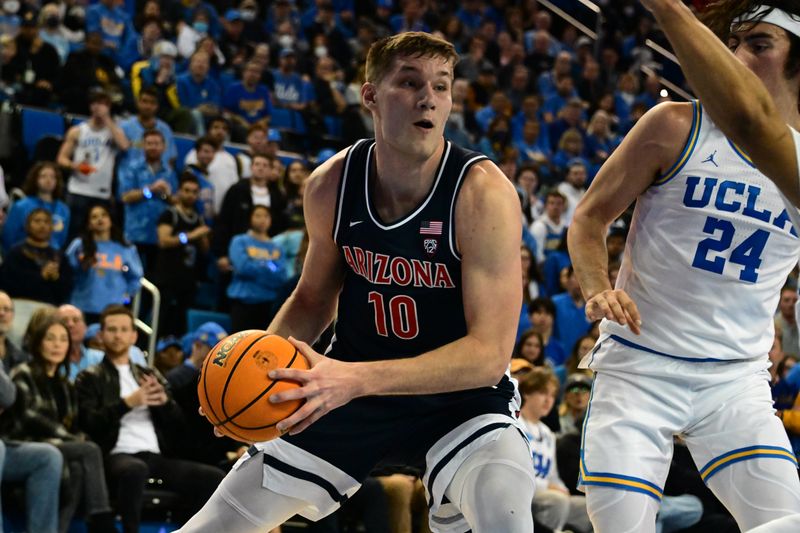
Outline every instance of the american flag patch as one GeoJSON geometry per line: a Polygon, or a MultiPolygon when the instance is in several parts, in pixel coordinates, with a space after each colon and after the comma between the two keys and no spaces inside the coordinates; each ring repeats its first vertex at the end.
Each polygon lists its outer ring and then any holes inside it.
{"type": "Polygon", "coordinates": [[[443,227],[443,222],[439,221],[430,221],[426,222],[422,222],[419,232],[422,235],[442,235],[443,227]]]}

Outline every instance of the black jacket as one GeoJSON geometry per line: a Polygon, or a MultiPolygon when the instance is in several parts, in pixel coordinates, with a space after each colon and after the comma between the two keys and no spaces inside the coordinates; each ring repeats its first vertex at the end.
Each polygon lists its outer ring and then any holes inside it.
{"type": "Polygon", "coordinates": [[[74,386],[65,378],[55,379],[56,387],[60,387],[65,401],[65,412],[63,417],[60,416],[58,406],[47,377],[43,370],[29,364],[21,364],[12,370],[11,377],[17,389],[17,398],[11,410],[3,417],[4,435],[11,439],[23,441],[46,441],[55,444],[67,441],[83,440],[83,435],[73,431],[77,422],[77,398],[74,386]]]}
{"type": "MultiPolygon", "coordinates": [[[[117,443],[122,417],[130,410],[120,396],[119,372],[106,355],[101,363],[83,370],[77,377],[76,384],[79,412],[79,428],[88,434],[92,440],[98,444],[105,454],[109,453],[117,443]]],[[[184,432],[184,421],[180,409],[171,396],[167,382],[157,370],[131,363],[131,369],[137,381],[142,373],[154,374],[167,391],[169,400],[163,406],[148,407],[157,437],[161,454],[167,456],[174,455],[179,452],[180,435],[184,432]]]]}
{"type": "MultiPolygon", "coordinates": [[[[212,246],[212,251],[216,257],[227,257],[229,244],[234,236],[247,231],[250,227],[249,215],[253,205],[250,179],[242,179],[230,187],[226,193],[219,213],[216,218],[212,246]]],[[[270,182],[266,185],[270,193],[272,225],[269,231],[270,236],[276,235],[285,229],[283,214],[286,207],[285,195],[276,182],[270,182]]]]}

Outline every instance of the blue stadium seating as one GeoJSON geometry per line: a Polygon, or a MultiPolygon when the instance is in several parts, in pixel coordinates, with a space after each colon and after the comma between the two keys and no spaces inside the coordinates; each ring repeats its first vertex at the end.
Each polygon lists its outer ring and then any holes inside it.
{"type": "Polygon", "coordinates": [[[185,157],[195,146],[195,140],[194,138],[178,135],[174,135],[174,139],[177,151],[177,159],[175,163],[175,171],[179,174],[183,169],[185,157]]]}
{"type": "Polygon", "coordinates": [[[230,332],[232,327],[230,316],[228,314],[205,310],[195,309],[187,309],[187,331],[192,332],[197,330],[199,326],[206,322],[215,322],[221,326],[225,331],[230,332]]]}
{"type": "Polygon", "coordinates": [[[24,146],[29,158],[33,155],[36,144],[40,138],[46,135],[55,135],[62,136],[65,132],[65,125],[63,116],[59,113],[51,111],[27,107],[22,109],[22,138],[24,146]]]}

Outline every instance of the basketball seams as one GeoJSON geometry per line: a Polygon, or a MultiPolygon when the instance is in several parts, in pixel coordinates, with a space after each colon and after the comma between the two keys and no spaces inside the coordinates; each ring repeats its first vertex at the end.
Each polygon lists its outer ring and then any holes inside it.
{"type": "MultiPolygon", "coordinates": [[[[271,384],[251,402],[245,407],[222,423],[233,425],[240,429],[249,430],[256,430],[267,429],[275,426],[280,420],[263,426],[250,427],[238,424],[232,419],[246,411],[267,393],[273,387],[281,380],[276,380],[271,384]]],[[[292,368],[295,361],[299,360],[298,355],[300,352],[295,348],[293,356],[285,368],[292,368]]],[[[296,410],[289,414],[290,417],[296,410]]]]}
{"type": "Polygon", "coordinates": [[[224,417],[230,418],[225,407],[225,399],[229,385],[234,375],[239,364],[251,348],[262,339],[269,336],[269,334],[263,334],[254,340],[241,352],[228,373],[221,394],[220,406],[224,417]]]}

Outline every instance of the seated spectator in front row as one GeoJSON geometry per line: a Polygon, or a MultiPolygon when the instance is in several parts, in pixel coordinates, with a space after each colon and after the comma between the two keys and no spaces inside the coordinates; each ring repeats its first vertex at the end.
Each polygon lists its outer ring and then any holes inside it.
{"type": "Polygon", "coordinates": [[[536,488],[532,508],[536,521],[559,532],[568,524],[577,532],[584,533],[591,531],[591,524],[587,513],[585,496],[572,496],[560,477],[556,460],[556,439],[554,433],[540,420],[552,410],[559,388],[558,378],[546,367],[538,367],[530,370],[520,379],[520,391],[522,398],[522,407],[520,413],[520,420],[531,445],[536,481],[536,488]]]}
{"type": "MultiPolygon", "coordinates": [[[[9,339],[6,335],[11,331],[14,320],[14,304],[9,295],[0,289],[0,360],[6,373],[10,373],[12,368],[22,363],[30,361],[30,355],[23,350],[9,339]]],[[[1,404],[0,408],[3,408],[1,404]]]]}
{"type": "Polygon", "coordinates": [[[228,255],[233,269],[233,276],[226,292],[231,301],[231,310],[232,330],[239,331],[250,329],[262,329],[270,323],[277,304],[276,300],[288,278],[288,266],[279,246],[272,242],[268,234],[272,220],[270,209],[263,205],[254,205],[250,214],[250,228],[247,232],[235,236],[230,244],[228,255]]]}
{"type": "Polygon", "coordinates": [[[228,335],[220,325],[213,322],[205,322],[196,331],[189,334],[192,338],[191,345],[191,352],[184,362],[173,369],[166,375],[176,402],[180,407],[187,423],[186,440],[183,454],[185,458],[216,466],[223,465],[226,470],[246,451],[247,447],[227,437],[216,437],[211,429],[207,418],[199,414],[199,402],[197,392],[197,384],[203,364],[212,347],[228,335]]]}
{"type": "Polygon", "coordinates": [[[96,322],[100,312],[109,304],[121,304],[129,301],[138,290],[143,272],[141,262],[135,247],[125,242],[120,228],[113,224],[108,208],[101,205],[96,205],[90,209],[83,234],[70,244],[66,253],[66,257],[73,271],[74,284],[71,298],[71,302],[83,312],[89,322],[96,322]]]}
{"type": "Polygon", "coordinates": [[[13,247],[8,253],[0,270],[3,288],[13,297],[54,304],[64,301],[69,295],[71,284],[70,271],[60,252],[51,246],[52,216],[45,208],[36,208],[29,212],[25,223],[26,239],[13,247]]]}
{"type": "Polygon", "coordinates": [[[51,246],[58,250],[62,250],[66,244],[67,234],[70,218],[70,210],[63,201],[64,185],[60,169],[54,162],[44,161],[33,165],[26,177],[22,187],[26,197],[13,203],[8,213],[2,229],[2,247],[7,252],[11,247],[25,239],[25,221],[29,213],[35,208],[43,208],[51,212],[53,224],[51,239],[51,246]]]}
{"type": "Polygon", "coordinates": [[[113,305],[106,308],[100,317],[101,331],[106,353],[102,363],[80,372],[76,384],[78,395],[80,425],[104,452],[110,487],[116,498],[116,511],[121,515],[124,533],[136,533],[139,529],[144,489],[148,478],[159,478],[164,480],[163,488],[178,493],[186,506],[184,515],[178,517],[180,522],[197,511],[214,491],[225,473],[217,468],[181,459],[181,440],[185,423],[179,408],[166,388],[166,382],[157,370],[131,363],[128,351],[137,339],[131,311],[123,306],[113,305]]]}
{"type": "Polygon", "coordinates": [[[592,386],[593,378],[585,372],[591,372],[582,370],[568,376],[565,385],[564,399],[559,409],[559,415],[560,435],[564,435],[570,433],[581,434],[581,429],[588,405],[592,386]]]}
{"type": "Polygon", "coordinates": [[[70,335],[66,325],[54,313],[33,331],[29,340],[32,362],[14,367],[11,377],[17,388],[17,399],[9,415],[11,428],[6,432],[9,437],[21,441],[47,442],[56,446],[61,453],[69,471],[69,491],[63,491],[67,498],[61,505],[61,531],[66,531],[79,503],[83,500],[89,533],[116,533],[107,491],[101,449],[77,429],[77,400],[74,387],[66,377],[67,356],[70,350],[70,335]]]}
{"type": "MultiPolygon", "coordinates": [[[[30,442],[8,442],[9,437],[5,432],[14,415],[8,409],[14,405],[18,390],[5,371],[5,364],[0,367],[0,408],[6,411],[0,418],[0,480],[24,483],[26,495],[25,504],[26,530],[30,532],[43,533],[58,533],[58,516],[59,496],[63,464],[62,456],[58,449],[51,444],[30,442]]],[[[0,292],[0,309],[7,308],[5,293],[0,292]]],[[[2,513],[0,513],[0,530],[2,530],[2,513]]],[[[3,322],[0,317],[0,333],[3,322]]]]}
{"type": "Polygon", "coordinates": [[[68,368],[67,376],[70,382],[74,382],[79,372],[89,367],[102,361],[103,355],[102,351],[85,346],[84,343],[87,339],[87,327],[82,311],[72,304],[64,304],[58,307],[57,313],[59,318],[66,326],[70,335],[70,349],[66,363],[68,368]]]}

